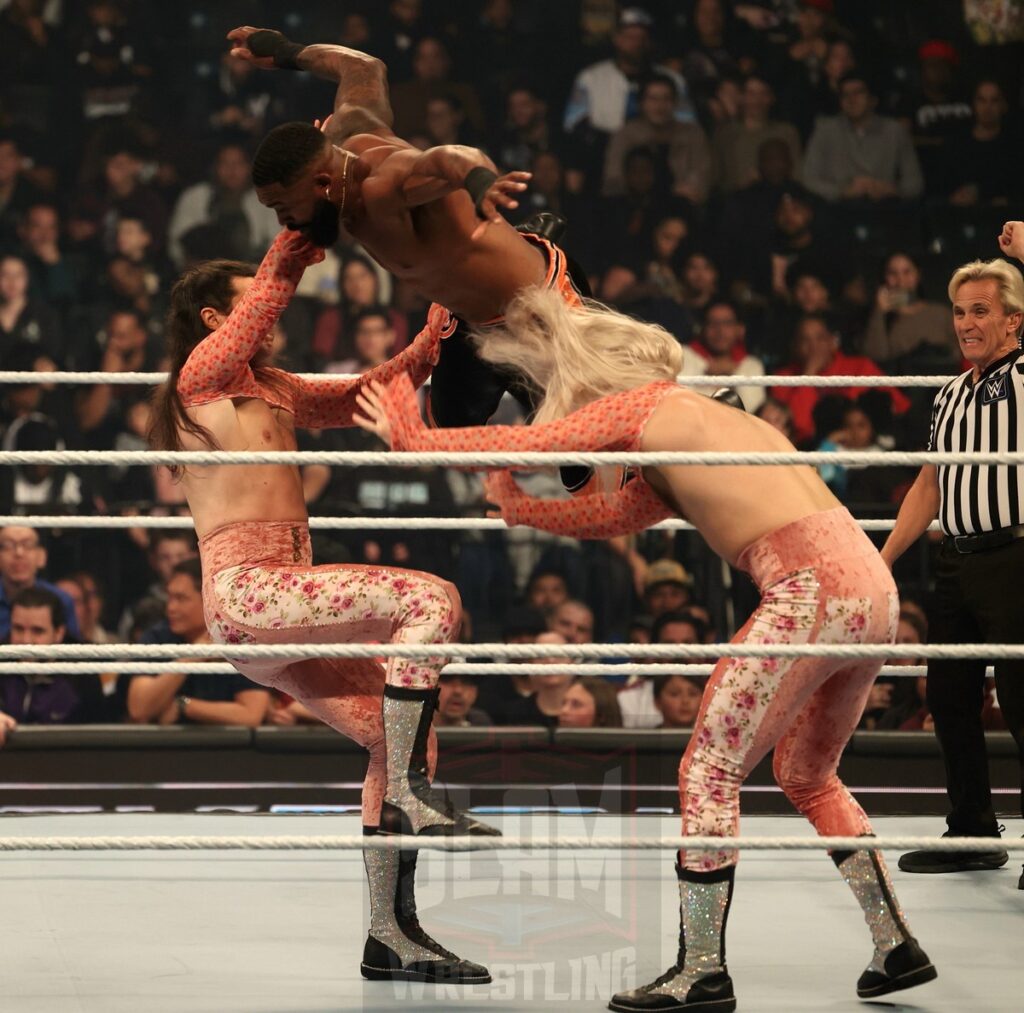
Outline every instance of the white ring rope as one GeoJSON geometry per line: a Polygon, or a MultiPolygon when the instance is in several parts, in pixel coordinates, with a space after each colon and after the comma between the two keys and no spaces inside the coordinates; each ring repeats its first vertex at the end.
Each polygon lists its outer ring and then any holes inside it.
{"type": "Polygon", "coordinates": [[[567,836],[505,837],[470,836],[464,837],[413,836],[270,835],[266,836],[154,836],[0,837],[0,851],[178,851],[211,850],[269,851],[342,850],[347,851],[408,849],[452,851],[620,850],[635,851],[688,850],[816,851],[823,849],[842,851],[869,850],[924,850],[950,852],[1003,851],[1024,852],[1024,840],[1004,840],[992,837],[941,838],[906,836],[880,837],[761,837],[665,836],[648,838],[567,836]]]}
{"type": "MultiPolygon", "coordinates": [[[[692,386],[713,387],[824,387],[829,388],[852,387],[941,387],[956,377],[940,375],[884,376],[855,376],[847,375],[819,376],[757,375],[753,376],[681,374],[678,379],[681,384],[692,386]]],[[[28,385],[53,384],[154,385],[165,382],[168,374],[159,372],[131,372],[111,373],[99,371],[0,371],[0,384],[28,385]]],[[[298,374],[302,379],[318,380],[331,379],[340,381],[360,379],[360,374],[319,374],[298,374]]]]}
{"type": "Polygon", "coordinates": [[[548,468],[566,465],[589,466],[683,466],[687,465],[736,466],[832,465],[846,467],[948,465],[1024,465],[1024,452],[902,452],[898,451],[792,452],[521,452],[269,451],[265,452],[217,451],[0,451],[0,465],[217,465],[322,465],[379,467],[449,466],[459,468],[548,468]]]}
{"type": "MultiPolygon", "coordinates": [[[[0,527],[13,526],[47,529],[130,529],[194,530],[194,523],[190,516],[121,516],[111,517],[80,515],[0,515],[0,527]]],[[[459,530],[508,530],[509,526],[501,519],[475,517],[325,517],[309,517],[310,530],[459,530]]],[[[889,531],[894,528],[895,520],[858,519],[857,523],[866,531],[889,531]]],[[[652,526],[649,530],[697,530],[692,523],[678,519],[670,519],[652,526]]],[[[941,530],[939,522],[934,521],[927,530],[941,530]]]]}
{"type": "MultiPolygon", "coordinates": [[[[233,665],[221,662],[183,661],[168,662],[124,661],[95,661],[41,662],[30,665],[32,675],[77,675],[90,673],[137,674],[153,675],[170,673],[179,674],[201,673],[223,675],[237,673],[233,665]]],[[[714,670],[715,665],[678,663],[580,663],[566,661],[573,676],[654,676],[674,674],[690,676],[709,676],[714,670]]],[[[551,675],[553,665],[542,663],[499,664],[481,663],[455,663],[444,666],[443,674],[475,676],[526,675],[551,675]]],[[[885,665],[879,675],[894,677],[915,677],[927,674],[927,667],[920,665],[885,665]]],[[[0,675],[25,674],[25,662],[0,661],[0,675]]]]}
{"type": "Polygon", "coordinates": [[[610,657],[705,661],[710,657],[792,658],[827,657],[850,659],[887,659],[891,658],[993,660],[1024,658],[1024,644],[768,644],[734,643],[692,644],[464,644],[460,643],[372,644],[303,644],[112,644],[0,645],[0,659],[23,660],[146,658],[175,660],[197,658],[244,660],[286,658],[427,658],[441,656],[455,658],[495,657],[533,661],[541,657],[560,658],[606,659],[610,657]]]}

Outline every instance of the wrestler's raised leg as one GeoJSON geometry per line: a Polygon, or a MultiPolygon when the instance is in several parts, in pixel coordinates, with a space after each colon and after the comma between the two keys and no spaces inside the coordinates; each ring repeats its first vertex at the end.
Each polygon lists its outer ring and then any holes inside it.
{"type": "MultiPolygon", "coordinates": [[[[837,769],[843,748],[855,729],[881,664],[868,661],[844,668],[830,677],[812,696],[776,746],[773,765],[776,781],[796,808],[808,818],[820,836],[863,836],[873,834],[867,815],[839,779],[837,769]]],[[[935,979],[938,973],[909,930],[880,850],[832,852],[832,859],[860,905],[876,948],[871,961],[856,985],[860,998],[876,997],[935,979]]]]}
{"type": "MultiPolygon", "coordinates": [[[[294,643],[298,634],[307,643],[389,642],[395,644],[444,644],[454,640],[460,627],[461,603],[455,586],[423,572],[375,566],[271,566],[227,568],[207,580],[208,624],[213,637],[223,643],[294,643]]],[[[379,832],[442,835],[495,835],[499,832],[452,808],[439,792],[432,791],[426,769],[427,744],[437,700],[437,682],[444,657],[388,658],[383,696],[383,716],[387,784],[379,832]]]]}
{"type": "MultiPolygon", "coordinates": [[[[361,965],[364,977],[379,979],[409,979],[471,984],[490,982],[488,970],[447,950],[423,930],[416,914],[415,879],[418,851],[363,850],[370,898],[370,927],[361,965]]],[[[377,833],[386,780],[386,769],[381,697],[385,682],[384,667],[370,659],[316,659],[296,663],[274,677],[274,686],[299,700],[328,725],[369,750],[369,763],[362,791],[362,820],[365,834],[377,833]]],[[[431,729],[426,743],[426,771],[432,780],[436,764],[436,736],[431,729]]]]}

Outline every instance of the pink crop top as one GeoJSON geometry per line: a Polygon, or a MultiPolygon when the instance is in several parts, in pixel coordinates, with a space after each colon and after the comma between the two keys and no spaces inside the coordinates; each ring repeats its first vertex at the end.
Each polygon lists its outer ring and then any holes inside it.
{"type": "Polygon", "coordinates": [[[264,367],[258,372],[271,383],[262,383],[250,363],[290,300],[306,266],[318,259],[297,233],[283,230],[272,244],[247,291],[222,326],[198,343],[190,354],[179,375],[177,390],[186,408],[229,398],[257,398],[293,414],[296,426],[313,429],[351,426],[358,393],[371,380],[386,384],[398,375],[411,374],[411,382],[418,387],[428,377],[439,352],[439,329],[429,324],[405,350],[388,362],[355,379],[332,377],[309,380],[279,369],[264,367]]]}
{"type": "MultiPolygon", "coordinates": [[[[385,402],[392,432],[392,449],[416,451],[627,451],[639,449],[641,436],[652,413],[665,395],[680,388],[676,384],[665,380],[601,398],[559,420],[532,426],[489,426],[442,430],[427,428],[421,419],[410,379],[400,375],[387,389],[385,402]]],[[[492,473],[486,486],[491,498],[501,506],[503,517],[509,525],[524,523],[542,530],[579,538],[602,539],[640,531],[664,519],[677,515],[636,471],[617,492],[589,491],[568,500],[542,500],[522,493],[508,470],[492,473]]],[[[593,480],[587,488],[593,490],[597,483],[593,480]]]]}

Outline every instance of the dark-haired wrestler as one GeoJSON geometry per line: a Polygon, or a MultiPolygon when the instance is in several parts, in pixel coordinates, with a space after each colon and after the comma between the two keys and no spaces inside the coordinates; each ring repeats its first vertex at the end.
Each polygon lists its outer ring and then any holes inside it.
{"type": "MultiPolygon", "coordinates": [[[[578,306],[587,290],[585,276],[571,268],[563,251],[541,235],[518,232],[497,212],[499,207],[514,208],[530,174],[516,171],[500,177],[493,163],[481,150],[451,144],[421,151],[393,133],[385,64],[372,56],[338,45],[299,45],[275,31],[242,26],[229,33],[233,56],[261,67],[299,69],[339,83],[333,111],[321,131],[306,123],[287,123],[268,132],[254,159],[253,180],[260,202],[276,211],[280,222],[325,247],[337,241],[341,223],[382,266],[433,302],[427,325],[443,339],[431,380],[430,417],[435,425],[446,427],[484,424],[494,412],[504,392],[510,389],[529,410],[531,394],[512,377],[479,358],[469,337],[470,329],[501,322],[505,306],[526,286],[543,285],[557,289],[568,303],[578,306]]],[[[583,483],[581,469],[562,474],[570,488],[583,483]]]]}
{"type": "MultiPolygon", "coordinates": [[[[212,639],[221,644],[308,644],[350,642],[444,644],[456,638],[462,614],[458,593],[451,584],[423,572],[375,566],[313,565],[307,517],[298,466],[278,464],[188,466],[179,472],[200,540],[205,617],[212,639]]],[[[436,338],[425,332],[396,358],[355,380],[340,377],[309,380],[272,367],[270,357],[274,326],[307,266],[324,254],[297,233],[282,231],[255,273],[244,263],[212,261],[188,270],[173,287],[167,331],[171,375],[155,396],[151,445],[161,450],[295,451],[295,428],[349,427],[359,390],[374,376],[387,380],[406,367],[421,384],[436,353],[436,338]]],[[[364,831],[462,835],[495,832],[449,807],[430,785],[437,750],[431,727],[442,658],[389,659],[386,668],[371,659],[233,659],[236,668],[260,684],[280,689],[302,702],[322,720],[366,748],[371,754],[361,800],[364,831]]],[[[468,983],[489,982],[487,969],[459,959],[427,936],[417,922],[413,889],[416,851],[365,851],[371,903],[370,931],[362,961],[363,976],[468,983]]]]}

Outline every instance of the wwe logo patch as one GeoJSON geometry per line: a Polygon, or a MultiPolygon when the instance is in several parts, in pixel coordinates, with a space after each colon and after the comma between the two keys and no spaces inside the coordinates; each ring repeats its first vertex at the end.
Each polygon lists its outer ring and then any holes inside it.
{"type": "Polygon", "coordinates": [[[1005,373],[1001,375],[985,381],[982,402],[984,406],[1000,400],[1006,399],[1007,395],[1007,376],[1005,373]]]}

